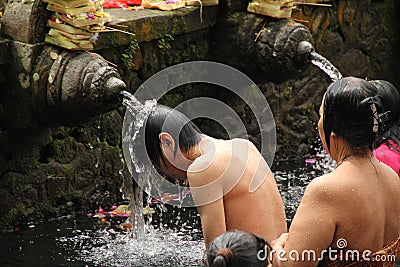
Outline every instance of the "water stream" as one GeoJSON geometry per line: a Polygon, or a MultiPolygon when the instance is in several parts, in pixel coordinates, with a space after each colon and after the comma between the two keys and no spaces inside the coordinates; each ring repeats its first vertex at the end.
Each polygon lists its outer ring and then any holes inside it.
{"type": "Polygon", "coordinates": [[[329,61],[326,58],[314,51],[310,52],[311,63],[317,66],[329,76],[333,82],[342,79],[342,75],[336,67],[329,61]]]}
{"type": "Polygon", "coordinates": [[[138,164],[139,160],[138,159],[140,152],[136,146],[136,140],[140,138],[138,134],[149,114],[154,110],[157,103],[156,100],[148,100],[143,104],[139,101],[131,94],[123,90],[122,94],[124,95],[123,105],[127,108],[122,130],[123,134],[122,144],[125,162],[126,165],[131,175],[129,178],[124,176],[123,187],[123,193],[130,201],[129,208],[131,215],[128,221],[132,226],[131,232],[131,236],[140,241],[144,240],[145,236],[145,226],[143,212],[143,191],[146,186],[151,188],[150,178],[151,172],[149,164],[142,163],[142,165],[138,164]]]}

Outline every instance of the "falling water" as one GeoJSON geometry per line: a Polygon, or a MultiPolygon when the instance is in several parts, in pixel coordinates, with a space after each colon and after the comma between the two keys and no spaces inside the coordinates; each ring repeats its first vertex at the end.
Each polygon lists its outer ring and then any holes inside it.
{"type": "Polygon", "coordinates": [[[143,240],[145,233],[145,225],[143,213],[143,188],[152,186],[151,185],[149,177],[151,174],[150,167],[144,163],[139,163],[138,157],[140,152],[138,147],[136,146],[136,142],[139,138],[138,134],[148,116],[155,108],[157,103],[156,100],[148,100],[143,104],[139,101],[131,94],[128,92],[125,91],[121,92],[124,96],[123,104],[126,106],[127,110],[124,121],[123,130],[123,138],[122,143],[125,161],[128,168],[132,176],[128,178],[124,177],[124,193],[130,200],[130,206],[131,214],[129,220],[132,226],[132,235],[139,240],[143,240]]]}
{"type": "Polygon", "coordinates": [[[342,79],[342,75],[336,67],[324,57],[314,51],[310,52],[311,63],[317,66],[327,74],[331,79],[334,82],[338,80],[342,79]]]}

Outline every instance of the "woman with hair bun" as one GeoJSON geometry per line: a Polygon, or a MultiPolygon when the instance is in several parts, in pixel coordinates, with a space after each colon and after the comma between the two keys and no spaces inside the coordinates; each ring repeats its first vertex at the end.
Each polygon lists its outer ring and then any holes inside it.
{"type": "Polygon", "coordinates": [[[205,265],[211,267],[221,267],[225,266],[230,267],[267,267],[269,262],[268,259],[268,254],[271,250],[268,242],[264,239],[256,235],[236,230],[226,232],[214,239],[207,252],[205,261],[205,265]]]}
{"type": "Polygon", "coordinates": [[[291,225],[289,232],[271,243],[275,251],[280,251],[279,258],[276,252],[273,258],[273,266],[394,266],[395,259],[399,257],[400,247],[400,180],[398,175],[388,166],[375,158],[372,151],[381,133],[385,132],[385,128],[388,122],[388,114],[384,107],[383,99],[378,93],[378,88],[373,83],[354,77],[347,77],[330,84],[321,104],[318,126],[320,137],[324,148],[337,163],[335,170],[311,181],[306,190],[291,225]]]}

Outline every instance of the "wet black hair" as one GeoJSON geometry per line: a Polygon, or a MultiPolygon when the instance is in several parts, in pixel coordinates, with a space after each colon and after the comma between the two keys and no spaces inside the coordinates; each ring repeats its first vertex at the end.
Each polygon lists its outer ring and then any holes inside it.
{"type": "Polygon", "coordinates": [[[145,131],[145,145],[147,153],[153,165],[158,166],[162,162],[166,165],[161,149],[161,143],[159,137],[159,133],[165,132],[171,135],[175,142],[175,153],[177,152],[178,146],[182,152],[187,152],[201,141],[201,130],[183,114],[176,110],[163,105],[158,104],[153,112],[152,111],[146,120],[144,129],[145,131]]]}
{"type": "Polygon", "coordinates": [[[364,148],[374,149],[376,145],[375,142],[380,133],[384,132],[384,123],[386,120],[384,117],[384,110],[382,100],[375,85],[363,79],[352,77],[346,77],[331,84],[327,89],[324,100],[323,123],[326,144],[330,151],[330,136],[332,132],[337,134],[345,139],[353,150],[364,148]]]}
{"type": "Polygon", "coordinates": [[[266,244],[270,249],[269,243],[264,239],[253,234],[244,232],[237,230],[229,231],[222,234],[213,240],[207,252],[207,261],[206,265],[210,267],[228,266],[231,267],[240,267],[244,266],[249,267],[263,267],[267,266],[267,261],[268,253],[265,248],[266,244]]]}
{"type": "Polygon", "coordinates": [[[384,143],[390,148],[400,152],[400,96],[399,92],[395,86],[389,82],[384,80],[372,80],[371,83],[375,85],[378,91],[378,95],[381,96],[382,101],[385,111],[390,111],[389,119],[386,123],[385,127],[385,131],[377,137],[376,144],[378,146],[384,143]],[[398,147],[393,146],[389,141],[394,142],[398,147]]]}

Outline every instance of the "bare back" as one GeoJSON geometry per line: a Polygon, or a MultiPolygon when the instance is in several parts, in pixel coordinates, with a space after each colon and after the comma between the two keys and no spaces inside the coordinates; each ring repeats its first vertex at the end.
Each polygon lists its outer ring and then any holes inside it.
{"type": "MultiPolygon", "coordinates": [[[[355,250],[362,252],[368,250],[374,252],[379,250],[397,240],[400,233],[400,180],[396,173],[389,167],[378,161],[373,157],[357,158],[345,161],[331,173],[313,180],[308,186],[291,225],[285,247],[285,251],[301,251],[310,250],[315,251],[318,256],[329,247],[334,249],[355,250]]],[[[314,260],[314,264],[302,261],[285,262],[284,266],[315,266],[318,261],[314,260]]]]}
{"type": "Polygon", "coordinates": [[[398,175],[387,166],[372,157],[371,160],[359,162],[345,162],[327,178],[327,182],[343,201],[338,201],[337,203],[342,212],[337,214],[337,227],[333,241],[346,237],[350,249],[356,249],[376,251],[394,241],[399,237],[400,231],[400,179],[398,175]]]}
{"type": "Polygon", "coordinates": [[[236,229],[256,234],[270,240],[277,238],[280,234],[286,231],[286,219],[282,200],[273,175],[264,159],[257,149],[251,142],[242,139],[224,140],[214,140],[204,147],[204,153],[189,167],[188,174],[190,186],[201,217],[206,243],[211,241],[217,236],[228,230],[236,229]],[[217,217],[209,226],[207,222],[209,214],[213,214],[217,217]],[[219,219],[218,212],[222,213],[223,217],[219,219]]]}

